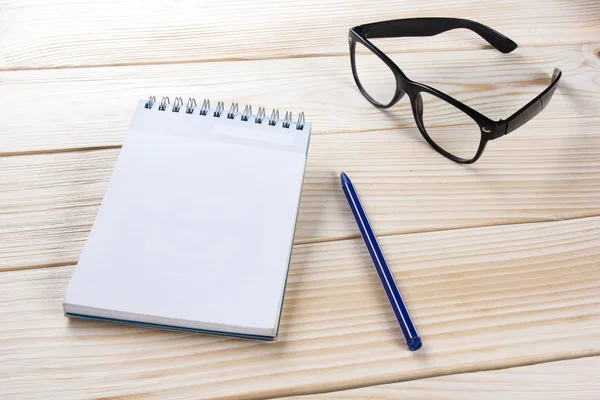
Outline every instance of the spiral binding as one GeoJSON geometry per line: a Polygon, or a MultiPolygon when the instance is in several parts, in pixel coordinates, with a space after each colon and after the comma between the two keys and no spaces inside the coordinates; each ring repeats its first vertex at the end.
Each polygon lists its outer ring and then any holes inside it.
{"type": "Polygon", "coordinates": [[[217,106],[214,113],[213,114],[214,117],[220,117],[224,109],[224,103],[220,101],[217,104],[217,106]]]}
{"type": "Polygon", "coordinates": [[[172,112],[179,112],[180,109],[183,104],[183,101],[181,97],[176,97],[172,108],[172,112]]]}
{"type": "Polygon", "coordinates": [[[161,111],[165,111],[166,107],[170,102],[170,101],[169,97],[163,97],[160,104],[158,109],[161,111]]]}
{"type": "MultiPolygon", "coordinates": [[[[189,114],[193,114],[198,107],[195,98],[189,97],[185,107],[185,113],[189,114]]],[[[266,111],[264,107],[259,107],[257,112],[254,116],[254,123],[262,124],[266,116],[266,111]]],[[[238,114],[239,107],[237,103],[232,103],[226,115],[226,119],[235,119],[238,114]]],[[[199,115],[203,116],[207,116],[209,110],[211,110],[210,100],[204,99],[199,109],[199,115]]],[[[251,105],[246,105],[240,117],[241,121],[249,122],[252,115],[252,109],[251,105]]],[[[175,97],[171,111],[179,113],[182,109],[184,102],[181,97],[175,97]]],[[[279,110],[273,109],[268,122],[268,126],[275,126],[279,120],[279,110]]],[[[292,112],[286,111],[281,127],[289,129],[292,123],[292,112]]],[[[224,103],[219,101],[213,113],[214,117],[220,118],[225,109],[224,103]]],[[[165,111],[170,102],[169,96],[164,96],[161,100],[158,107],[158,111],[165,111]]],[[[305,123],[305,117],[302,111],[298,117],[296,124],[296,130],[303,130],[305,123]]],[[[156,102],[156,97],[151,95],[146,103],[144,107],[151,110],[156,102]]]]}
{"type": "Polygon", "coordinates": [[[252,109],[251,105],[246,105],[243,114],[242,112],[241,120],[244,121],[248,121],[249,117],[252,113],[252,109]]]}
{"type": "Polygon", "coordinates": [[[193,113],[194,108],[198,107],[197,106],[196,100],[193,98],[189,98],[187,104],[186,109],[186,113],[191,114],[193,113]]]}
{"type": "Polygon", "coordinates": [[[148,102],[146,104],[145,108],[151,109],[153,105],[156,101],[156,97],[154,96],[150,96],[148,102]]]}
{"type": "Polygon", "coordinates": [[[271,116],[269,119],[268,124],[272,126],[274,126],[279,118],[279,111],[274,109],[272,112],[271,116]]]}
{"type": "Polygon", "coordinates": [[[286,112],[285,117],[283,122],[282,125],[285,128],[289,128],[289,127],[291,123],[292,117],[292,113],[287,111],[286,112]]]}
{"type": "Polygon", "coordinates": [[[210,108],[210,101],[206,99],[205,99],[200,110],[200,115],[206,116],[208,111],[210,108]]]}
{"type": "Polygon", "coordinates": [[[257,123],[261,124],[266,115],[266,112],[264,107],[260,107],[258,111],[255,119],[255,123],[257,123]]]}
{"type": "Polygon", "coordinates": [[[238,104],[233,102],[227,115],[228,120],[229,119],[234,119],[234,118],[238,111],[238,104]]]}

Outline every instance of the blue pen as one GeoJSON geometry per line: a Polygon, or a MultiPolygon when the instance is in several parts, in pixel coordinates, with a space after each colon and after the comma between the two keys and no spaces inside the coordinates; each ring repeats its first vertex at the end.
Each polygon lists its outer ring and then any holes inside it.
{"type": "Polygon", "coordinates": [[[395,282],[393,275],[388,266],[375,235],[371,227],[367,216],[363,208],[357,193],[349,177],[342,171],[341,176],[342,186],[347,200],[358,226],[363,239],[367,248],[384,289],[407,343],[409,350],[416,351],[422,347],[422,342],[414,325],[401,295],[395,282]]]}

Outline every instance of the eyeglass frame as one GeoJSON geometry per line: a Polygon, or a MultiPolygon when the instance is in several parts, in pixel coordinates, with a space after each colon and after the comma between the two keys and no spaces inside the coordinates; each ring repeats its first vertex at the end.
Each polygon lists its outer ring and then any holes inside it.
{"type": "Polygon", "coordinates": [[[532,119],[546,107],[555,91],[563,73],[555,67],[550,85],[532,100],[505,120],[495,121],[452,97],[430,86],[410,80],[389,57],[368,40],[368,38],[379,38],[433,36],[453,29],[464,28],[475,32],[502,53],[511,53],[518,45],[507,37],[491,28],[474,21],[464,19],[438,18],[417,18],[392,20],[360,25],[350,29],[348,38],[350,51],[351,64],[354,80],[363,96],[377,108],[386,109],[396,104],[406,93],[409,97],[415,121],[424,139],[439,153],[457,163],[468,164],[476,162],[481,156],[488,141],[501,137],[517,129],[532,119]],[[464,159],[449,153],[432,140],[423,125],[422,118],[423,106],[420,92],[427,93],[447,102],[466,114],[477,123],[480,129],[481,137],[477,152],[472,159],[464,159]],[[383,61],[393,72],[396,82],[396,93],[388,104],[381,104],[371,97],[361,83],[356,70],[355,50],[358,41],[383,61]]]}

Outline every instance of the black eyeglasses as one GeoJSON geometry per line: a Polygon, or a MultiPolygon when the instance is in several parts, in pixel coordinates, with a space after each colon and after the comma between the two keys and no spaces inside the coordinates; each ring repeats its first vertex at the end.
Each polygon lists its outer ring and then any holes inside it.
{"type": "Polygon", "coordinates": [[[435,150],[454,161],[467,164],[475,162],[481,155],[488,141],[505,135],[520,127],[541,112],[549,102],[557,87],[558,82],[562,74],[559,69],[555,69],[549,86],[538,96],[505,120],[494,121],[459,101],[429,86],[410,80],[393,61],[367,39],[412,36],[432,36],[452,29],[463,28],[474,31],[502,53],[509,53],[517,47],[516,43],[498,32],[484,25],[470,20],[449,18],[417,18],[387,21],[362,25],[349,30],[349,41],[352,70],[355,81],[362,94],[374,105],[379,108],[389,108],[399,101],[405,93],[409,96],[415,120],[422,135],[435,150]]]}

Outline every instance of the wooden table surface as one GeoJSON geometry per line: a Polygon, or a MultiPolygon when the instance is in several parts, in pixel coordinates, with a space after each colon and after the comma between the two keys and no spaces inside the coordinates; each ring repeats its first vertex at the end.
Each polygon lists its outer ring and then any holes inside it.
{"type": "Polygon", "coordinates": [[[211,2],[174,1],[0,0],[0,399],[157,398],[361,398],[565,398],[600,399],[600,3],[596,1],[402,1],[324,0],[312,3],[283,0],[211,2]],[[313,130],[279,341],[269,344],[68,319],[62,313],[63,294],[97,212],[138,99],[151,94],[203,98],[305,112],[313,130]],[[502,32],[520,44],[514,53],[502,55],[470,31],[458,30],[434,37],[385,40],[378,42],[410,77],[445,91],[495,119],[507,117],[544,89],[555,66],[565,74],[552,101],[539,116],[512,134],[489,144],[481,160],[471,166],[457,165],[434,152],[419,135],[406,98],[387,113],[374,108],[360,94],[352,80],[346,35],[351,26],[388,19],[425,16],[461,17],[476,20],[502,32]],[[357,186],[424,341],[422,351],[408,352],[344,199],[338,180],[339,170],[347,171],[357,186]]]}

